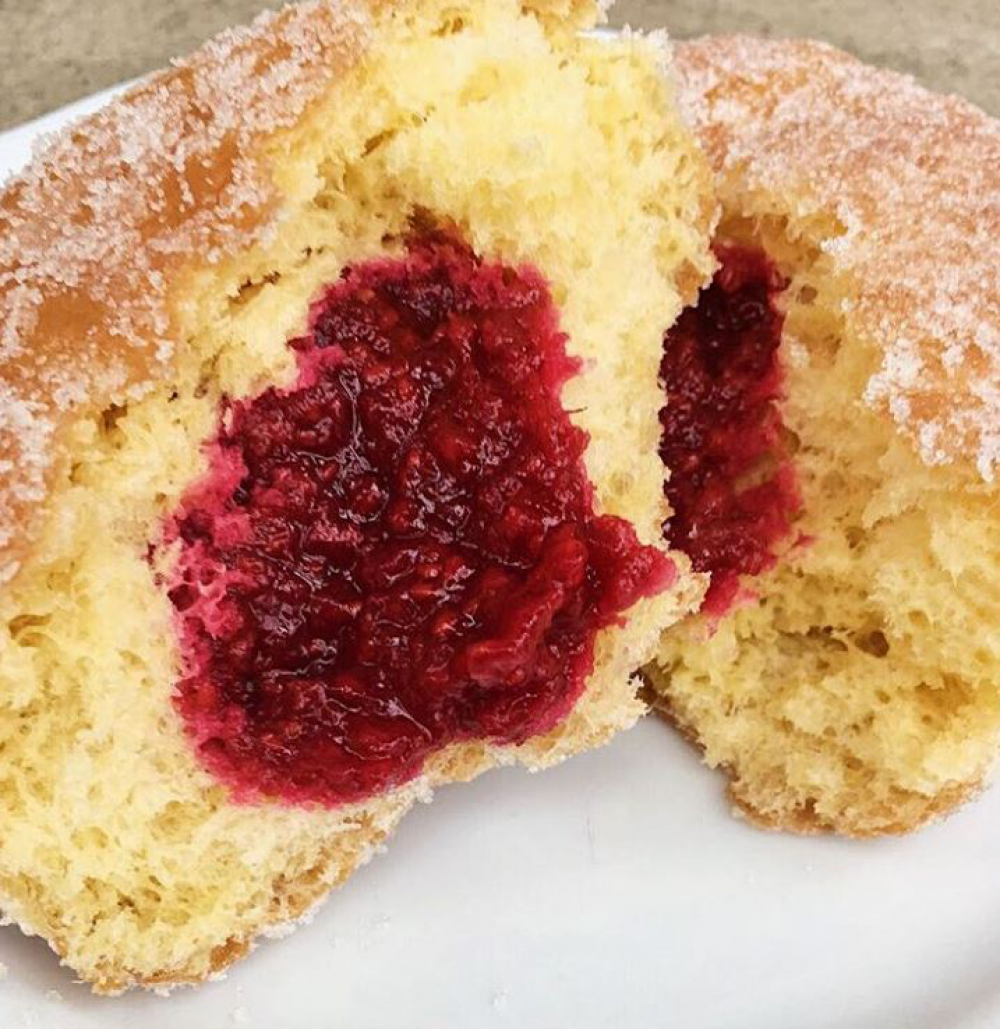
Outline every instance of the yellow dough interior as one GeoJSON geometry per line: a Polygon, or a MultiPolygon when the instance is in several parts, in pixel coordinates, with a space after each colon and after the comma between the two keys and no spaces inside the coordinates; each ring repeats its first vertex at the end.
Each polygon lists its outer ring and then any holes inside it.
{"type": "Polygon", "coordinates": [[[791,281],[783,297],[787,315],[781,353],[787,395],[781,407],[805,506],[796,528],[806,541],[790,540],[775,569],[747,583],[759,598],[728,613],[713,634],[699,616],[665,633],[656,665],[648,670],[672,715],[703,746],[708,763],[729,771],[733,798],[751,817],[769,826],[803,830],[830,829],[860,835],[908,830],[948,808],[978,786],[994,758],[1000,729],[1000,634],[1000,538],[996,487],[982,482],[971,465],[927,467],[885,414],[875,413],[862,400],[868,380],[879,369],[880,355],[852,330],[850,314],[854,286],[847,275],[834,273],[831,257],[817,242],[836,238],[844,228],[821,220],[791,224],[757,198],[744,196],[721,226],[719,236],[761,245],[791,281]]]}

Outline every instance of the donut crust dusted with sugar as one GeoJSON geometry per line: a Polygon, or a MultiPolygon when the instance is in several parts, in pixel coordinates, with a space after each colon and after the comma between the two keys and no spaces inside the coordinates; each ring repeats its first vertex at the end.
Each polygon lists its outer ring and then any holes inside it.
{"type": "Polygon", "coordinates": [[[912,438],[928,465],[971,460],[985,480],[993,481],[1000,450],[1000,124],[964,99],[931,93],[906,76],[869,66],[830,46],[816,42],[775,43],[743,37],[717,37],[677,47],[684,109],[718,175],[724,201],[729,190],[781,197],[782,214],[804,222],[813,216],[835,218],[837,233],[823,244],[838,271],[850,274],[858,286],[848,313],[853,325],[882,350],[882,364],[865,391],[865,402],[888,410],[899,428],[912,438]]]}
{"type": "Polygon", "coordinates": [[[253,27],[232,31],[41,146],[29,168],[9,182],[0,199],[0,308],[3,314],[0,423],[0,576],[11,579],[36,526],[53,469],[65,460],[58,437],[67,420],[82,410],[140,397],[172,371],[178,332],[167,297],[174,273],[195,254],[217,258],[262,239],[277,199],[262,149],[268,136],[292,125],[366,49],[373,27],[369,4],[305,3],[260,19],[253,27]]]}

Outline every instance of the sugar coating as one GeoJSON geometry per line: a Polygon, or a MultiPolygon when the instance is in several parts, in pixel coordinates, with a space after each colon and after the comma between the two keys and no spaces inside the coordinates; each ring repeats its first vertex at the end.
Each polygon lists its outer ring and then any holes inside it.
{"type": "Polygon", "coordinates": [[[736,36],[677,47],[683,106],[722,176],[738,177],[742,190],[782,195],[795,219],[834,214],[842,231],[822,244],[838,272],[850,274],[857,292],[849,314],[856,331],[872,339],[884,356],[865,393],[867,403],[888,411],[930,466],[968,459],[984,480],[992,481],[1000,461],[1000,266],[1000,124],[961,98],[932,94],[904,75],[872,68],[822,43],[775,43],[736,36]]]}
{"type": "Polygon", "coordinates": [[[132,89],[122,99],[40,141],[28,167],[6,183],[0,195],[0,581],[11,578],[59,455],[53,439],[70,412],[140,397],[171,368],[175,342],[167,286],[193,255],[209,265],[263,238],[272,227],[275,190],[261,152],[261,141],[296,122],[365,47],[372,23],[368,4],[322,0],[263,14],[250,26],[226,32],[193,55],[132,89]]]}

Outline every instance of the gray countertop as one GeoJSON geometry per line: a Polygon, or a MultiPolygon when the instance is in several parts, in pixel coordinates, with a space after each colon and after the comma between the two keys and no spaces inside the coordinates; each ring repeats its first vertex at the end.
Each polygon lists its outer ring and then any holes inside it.
{"type": "MultiPolygon", "coordinates": [[[[712,32],[749,31],[774,36],[813,36],[825,38],[872,61],[909,71],[934,88],[962,93],[1000,116],[1000,0],[770,0],[622,0],[612,12],[612,23],[648,28],[664,25],[678,38],[712,32]]],[[[222,27],[249,19],[267,0],[0,0],[0,130],[100,89],[155,68],[172,56],[186,51],[222,27]]]]}

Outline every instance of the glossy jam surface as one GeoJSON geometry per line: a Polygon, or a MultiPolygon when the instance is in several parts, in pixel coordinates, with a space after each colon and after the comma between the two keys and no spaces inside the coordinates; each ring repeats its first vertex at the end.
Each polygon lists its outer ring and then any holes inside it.
{"type": "Polygon", "coordinates": [[[775,545],[787,535],[800,504],[793,471],[782,440],[782,424],[778,405],[782,382],[778,353],[784,319],[775,302],[786,284],[766,255],[756,248],[722,244],[715,249],[721,267],[695,307],[686,310],[665,339],[661,375],[668,401],[661,413],[661,456],[671,472],[666,491],[673,513],[665,527],[668,541],[691,558],[695,570],[711,573],[711,584],[701,610],[713,616],[724,614],[738,598],[741,576],[754,576],[775,564],[775,545]]]}
{"type": "Polygon", "coordinates": [[[264,795],[331,805],[362,799],[416,776],[430,752],[456,740],[518,743],[553,727],[570,711],[593,664],[595,635],[641,597],[668,586],[674,568],[659,552],[639,544],[628,522],[596,514],[582,459],[587,436],[572,424],[558,401],[561,383],[574,372],[546,285],[535,270],[486,263],[451,238],[428,237],[411,245],[408,257],[353,266],[312,307],[309,336],[294,341],[300,372],[295,386],[225,406],[206,477],[186,496],[165,535],[179,549],[169,594],[178,617],[185,670],[175,700],[204,761],[245,800],[264,795]]]}

